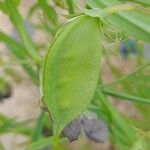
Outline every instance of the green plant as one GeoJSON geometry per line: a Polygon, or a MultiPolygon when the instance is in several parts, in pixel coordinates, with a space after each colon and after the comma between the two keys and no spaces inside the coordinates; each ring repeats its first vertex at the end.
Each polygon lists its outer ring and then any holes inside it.
{"type": "Polygon", "coordinates": [[[18,42],[2,32],[0,32],[0,40],[6,44],[12,54],[15,58],[16,62],[20,64],[31,78],[33,82],[40,87],[41,99],[44,109],[48,112],[49,118],[44,111],[39,116],[36,122],[34,130],[30,135],[31,142],[26,148],[30,150],[35,149],[40,149],[48,145],[52,146],[54,150],[60,149],[59,144],[64,140],[60,138],[61,134],[65,127],[87,110],[94,112],[97,116],[105,121],[109,130],[110,139],[117,149],[126,150],[148,150],[150,147],[148,141],[150,139],[149,126],[150,121],[149,110],[150,103],[147,80],[149,81],[148,71],[145,70],[149,67],[149,62],[141,60],[142,56],[139,52],[136,60],[138,69],[128,74],[123,76],[122,72],[109,61],[106,58],[104,49],[109,49],[111,44],[119,45],[120,41],[124,40],[130,36],[134,37],[139,42],[150,42],[150,6],[149,0],[142,1],[138,0],[131,1],[113,0],[85,0],[85,7],[81,8],[77,1],[67,0],[54,1],[55,7],[68,10],[68,17],[73,18],[57,31],[59,24],[57,12],[46,0],[38,0],[29,11],[28,15],[30,19],[37,9],[42,9],[44,20],[34,26],[47,32],[51,37],[55,36],[49,48],[44,61],[36,49],[38,46],[33,42],[24,25],[23,19],[18,10],[15,2],[11,0],[6,0],[1,2],[0,9],[9,16],[11,22],[14,26],[22,41],[18,42]],[[145,125],[141,125],[140,121],[121,114],[117,111],[109,100],[109,96],[116,97],[122,100],[126,100],[134,102],[134,107],[136,107],[142,115],[145,125]],[[112,73],[116,79],[111,83],[104,83],[102,79],[102,69],[100,66],[102,63],[102,59],[105,59],[112,73]],[[53,128],[53,135],[50,137],[44,137],[41,130],[45,127],[49,126],[53,128]],[[119,92],[121,89],[123,92],[119,92]]]}

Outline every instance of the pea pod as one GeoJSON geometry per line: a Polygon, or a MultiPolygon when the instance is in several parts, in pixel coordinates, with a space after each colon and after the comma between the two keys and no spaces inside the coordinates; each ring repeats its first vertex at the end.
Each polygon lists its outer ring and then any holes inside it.
{"type": "Polygon", "coordinates": [[[67,124],[68,124],[85,110],[90,103],[96,89],[99,77],[99,69],[101,50],[101,46],[100,42],[101,38],[99,27],[99,19],[83,15],[73,19],[65,26],[59,31],[48,51],[45,61],[44,72],[43,84],[44,102],[49,112],[54,123],[54,130],[55,134],[60,134],[67,124]]]}

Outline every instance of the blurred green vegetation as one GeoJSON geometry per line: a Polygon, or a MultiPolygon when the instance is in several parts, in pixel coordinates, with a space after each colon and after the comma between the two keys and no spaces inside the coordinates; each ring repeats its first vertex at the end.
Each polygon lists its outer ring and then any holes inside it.
{"type": "MultiPolygon", "coordinates": [[[[109,139],[114,148],[120,150],[149,150],[150,146],[149,142],[150,138],[150,72],[149,68],[150,58],[145,58],[145,47],[144,49],[145,42],[141,40],[150,39],[150,33],[149,35],[150,27],[144,30],[140,22],[137,22],[128,17],[125,21],[130,21],[128,22],[133,28],[140,29],[145,32],[139,38],[135,38],[135,43],[134,48],[137,50],[132,54],[133,47],[123,45],[126,47],[126,52],[119,47],[127,39],[131,39],[128,34],[123,33],[127,30],[130,34],[130,27],[123,26],[123,32],[119,30],[120,25],[118,22],[125,20],[121,18],[116,24],[114,22],[115,18],[118,14],[114,16],[114,20],[108,20],[109,24],[103,24],[103,61],[104,70],[106,65],[109,69],[110,73],[109,77],[113,77],[113,82],[105,82],[100,79],[98,88],[89,107],[90,110],[96,113],[98,117],[102,118],[107,124],[109,131],[109,139]],[[134,118],[124,113],[118,111],[114,104],[112,102],[112,98],[114,102],[127,100],[132,106],[131,108],[126,108],[129,113],[132,107],[137,109],[137,117],[139,113],[142,117],[138,118],[139,117],[134,118]],[[119,63],[120,57],[125,55],[127,51],[128,55],[121,58],[121,62],[125,64],[125,68],[130,69],[129,73],[123,74],[124,70],[118,67],[119,63]],[[118,66],[114,64],[114,60],[118,59],[118,66]],[[111,23],[119,28],[117,29],[113,26],[108,27],[111,23]],[[128,62],[134,64],[132,68],[128,62]]],[[[11,96],[11,82],[7,82],[7,77],[9,77],[18,84],[23,80],[9,62],[13,62],[21,66],[34,84],[39,87],[40,85],[40,73],[43,63],[43,59],[46,52],[47,42],[40,44],[32,39],[25,25],[25,20],[27,19],[30,23],[34,31],[42,31],[51,43],[58,30],[67,20],[83,13],[85,8],[95,8],[97,7],[102,8],[110,5],[107,1],[99,0],[95,0],[91,1],[87,0],[81,11],[77,4],[74,3],[73,0],[56,0],[52,1],[44,0],[37,0],[32,6],[27,13],[27,18],[23,17],[18,8],[22,0],[0,0],[0,11],[5,15],[9,17],[10,21],[19,37],[19,42],[11,36],[0,30],[0,42],[5,44],[8,50],[9,60],[5,61],[2,55],[0,55],[0,66],[5,74],[0,76],[0,100],[11,96]],[[33,21],[36,16],[38,11],[42,12],[37,23],[33,21]]],[[[10,118],[0,113],[0,135],[11,133],[19,134],[28,137],[27,143],[25,143],[26,149],[31,150],[36,150],[45,148],[50,149],[52,141],[52,123],[47,112],[41,110],[39,117],[33,120],[22,121],[18,121],[14,118],[10,118]]],[[[134,0],[134,4],[138,4],[139,8],[146,11],[149,9],[149,1],[134,0]],[[146,10],[142,7],[146,6],[146,10]]],[[[65,150],[69,149],[67,145],[66,139],[60,139],[60,143],[65,150]]],[[[133,35],[137,36],[140,32],[134,30],[133,35]]],[[[3,143],[0,142],[0,149],[4,149],[3,143]]],[[[81,146],[83,150],[88,148],[87,147],[81,146]]],[[[149,23],[146,17],[143,20],[149,23]]],[[[116,2],[124,2],[121,0],[116,2]]],[[[150,54],[150,48],[148,52],[150,54]]]]}

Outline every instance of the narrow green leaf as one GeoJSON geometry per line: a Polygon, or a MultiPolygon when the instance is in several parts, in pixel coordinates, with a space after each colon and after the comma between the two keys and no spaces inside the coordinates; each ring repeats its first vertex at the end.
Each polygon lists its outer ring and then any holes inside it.
{"type": "Polygon", "coordinates": [[[39,81],[38,74],[37,70],[34,70],[32,67],[32,65],[26,64],[22,64],[23,67],[26,72],[31,78],[34,83],[38,85],[39,81]]]}
{"type": "Polygon", "coordinates": [[[10,19],[17,31],[25,48],[26,48],[27,52],[36,63],[39,63],[40,58],[29,35],[25,28],[22,16],[21,16],[14,3],[12,0],[6,0],[5,3],[5,4],[7,8],[8,14],[10,19]]]}
{"type": "Polygon", "coordinates": [[[108,126],[110,133],[110,137],[112,141],[116,146],[119,150],[129,150],[133,145],[137,139],[136,133],[135,131],[125,119],[115,110],[114,106],[110,103],[105,95],[97,88],[93,101],[95,104],[95,105],[99,107],[98,109],[92,108],[97,114],[105,120],[108,126]]]}
{"type": "Polygon", "coordinates": [[[150,1],[148,0],[134,0],[135,2],[139,2],[146,5],[150,5],[150,1]]]}
{"type": "MultiPolygon", "coordinates": [[[[111,82],[112,83],[107,83],[100,85],[101,89],[103,87],[105,87],[103,88],[108,87],[121,82],[131,77],[131,76],[135,76],[134,75],[147,67],[150,67],[150,63],[146,63],[148,64],[145,64],[141,66],[132,72],[131,72],[126,75],[124,75],[118,79],[111,82]]],[[[112,71],[113,73],[113,69],[116,69],[114,70],[117,71],[116,68],[112,68],[114,67],[112,66],[110,66],[112,64],[109,63],[109,67],[110,67],[112,71]]]]}
{"type": "MultiPolygon", "coordinates": [[[[33,142],[27,146],[26,150],[40,150],[46,147],[50,147],[51,149],[52,145],[53,137],[49,137],[47,138],[41,138],[38,140],[34,142],[33,142]]],[[[64,141],[66,139],[60,139],[59,142],[60,143],[64,141]]]]}
{"type": "Polygon", "coordinates": [[[32,17],[34,13],[39,7],[38,3],[36,3],[32,5],[28,12],[28,18],[31,18],[32,17]]]}
{"type": "Polygon", "coordinates": [[[6,45],[6,46],[10,48],[12,54],[13,54],[18,58],[23,59],[27,57],[27,53],[25,49],[21,44],[17,42],[13,39],[4,33],[2,32],[0,32],[0,41],[5,43],[6,45]]]}
{"type": "Polygon", "coordinates": [[[32,143],[27,146],[26,150],[39,150],[47,146],[50,146],[52,143],[52,137],[48,137],[50,138],[41,138],[38,140],[32,143]]]}
{"type": "MultiPolygon", "coordinates": [[[[8,13],[7,7],[6,7],[5,3],[0,1],[0,11],[1,9],[4,13],[8,13]]],[[[20,3],[20,0],[13,0],[14,3],[17,7],[20,3]]]]}
{"type": "Polygon", "coordinates": [[[99,68],[101,49],[100,41],[101,39],[99,27],[99,20],[96,18],[92,18],[84,15],[79,17],[75,18],[71,21],[57,33],[56,37],[48,51],[45,62],[44,75],[43,83],[44,99],[45,103],[48,108],[52,118],[54,122],[54,132],[59,134],[66,125],[70,123],[73,119],[79,115],[86,109],[90,102],[92,98],[96,88],[99,76],[99,68]]]}
{"type": "Polygon", "coordinates": [[[131,95],[127,94],[119,93],[121,92],[116,92],[112,90],[101,89],[101,90],[104,94],[112,96],[118,98],[120,98],[125,100],[129,100],[130,101],[143,103],[150,104],[150,99],[147,99],[136,96],[131,95]]]}
{"type": "Polygon", "coordinates": [[[131,11],[129,11],[121,12],[121,9],[116,5],[121,4],[120,1],[116,0],[112,1],[107,0],[92,0],[94,2],[90,2],[92,1],[90,0],[86,0],[87,4],[91,6],[93,8],[101,8],[100,10],[96,10],[100,12],[99,15],[100,15],[99,17],[104,19],[105,21],[109,21],[108,22],[122,31],[137,38],[138,39],[148,42],[150,42],[150,15],[149,13],[139,12],[136,9],[136,4],[134,9],[131,11]],[[105,15],[103,16],[104,15],[102,14],[106,14],[106,10],[109,10],[109,6],[110,7],[112,6],[115,8],[111,11],[115,13],[112,13],[106,17],[105,15]],[[95,5],[93,4],[95,1],[95,5]],[[101,12],[105,11],[103,12],[105,13],[101,13],[101,12]],[[99,1],[99,3],[97,2],[99,1]],[[106,8],[108,9],[105,9],[106,8]]]}
{"type": "Polygon", "coordinates": [[[32,130],[28,125],[28,123],[31,121],[26,121],[20,122],[16,121],[13,117],[13,119],[11,118],[7,118],[9,117],[2,115],[4,114],[0,114],[0,134],[4,134],[8,133],[12,132],[10,133],[20,134],[28,136],[31,136],[32,134],[32,130]]]}
{"type": "Polygon", "coordinates": [[[69,14],[73,14],[74,13],[73,4],[73,0],[66,0],[66,2],[68,6],[68,8],[69,14]]]}
{"type": "Polygon", "coordinates": [[[49,20],[50,21],[55,25],[56,25],[57,21],[57,14],[54,8],[48,4],[46,0],[38,0],[38,3],[39,5],[42,9],[44,13],[47,17],[49,20]]]}
{"type": "MultiPolygon", "coordinates": [[[[10,51],[17,59],[21,61],[26,60],[27,60],[27,54],[26,49],[22,45],[11,38],[5,34],[1,32],[0,33],[0,41],[5,43],[7,47],[8,47],[10,51]]],[[[34,70],[30,64],[21,64],[27,73],[36,84],[38,81],[38,75],[35,70],[34,72],[34,70]]]]}
{"type": "Polygon", "coordinates": [[[41,112],[37,120],[36,124],[32,138],[33,142],[34,141],[38,140],[41,136],[43,124],[44,118],[44,112],[41,112]]]}

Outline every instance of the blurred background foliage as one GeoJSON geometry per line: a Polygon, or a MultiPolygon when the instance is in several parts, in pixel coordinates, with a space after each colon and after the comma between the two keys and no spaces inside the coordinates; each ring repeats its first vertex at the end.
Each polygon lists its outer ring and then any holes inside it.
{"type": "MultiPolygon", "coordinates": [[[[83,150],[102,149],[112,150],[116,149],[125,150],[149,150],[150,130],[150,78],[150,72],[149,68],[150,58],[150,44],[143,41],[135,39],[119,30],[114,27],[110,26],[104,24],[103,30],[104,36],[102,41],[103,47],[102,72],[103,70],[102,80],[103,84],[101,85],[100,89],[95,96],[89,109],[97,114],[97,116],[105,120],[109,130],[109,141],[103,144],[94,144],[81,135],[79,139],[75,144],[71,144],[65,139],[60,139],[60,144],[62,145],[62,149],[79,149],[83,150]]],[[[3,48],[7,55],[0,54],[0,106],[8,100],[9,100],[13,93],[13,84],[19,84],[27,78],[23,76],[14,65],[22,66],[20,67],[24,69],[23,74],[26,74],[29,81],[38,88],[40,83],[39,74],[48,45],[51,43],[59,28],[68,20],[82,13],[80,9],[83,8],[91,8],[90,2],[80,1],[79,0],[77,5],[71,0],[35,0],[25,13],[27,15],[22,15],[21,8],[20,6],[23,0],[0,0],[0,13],[9,18],[9,22],[13,27],[12,31],[9,34],[0,29],[0,42],[6,46],[3,48]],[[40,36],[39,31],[44,35],[44,41],[40,36]],[[41,40],[36,40],[35,36],[41,40]]],[[[50,147],[52,139],[52,126],[48,114],[41,109],[37,118],[20,121],[17,118],[13,118],[0,112],[0,135],[11,133],[22,135],[28,138],[18,145],[19,149],[24,149],[35,150],[40,149],[45,150],[51,149],[50,147]]],[[[142,1],[140,0],[133,0],[142,6],[149,7],[150,5],[149,0],[142,1]]],[[[4,144],[0,140],[0,149],[6,149],[4,144]]],[[[36,100],[40,107],[42,107],[38,97],[36,100]]],[[[95,3],[100,4],[100,0],[95,0],[95,3]]],[[[120,0],[121,4],[125,1],[120,0]]],[[[1,18],[0,23],[4,21],[1,18]]],[[[30,3],[30,1],[26,1],[26,3],[30,3]]],[[[35,107],[34,109],[39,109],[35,107]]]]}

